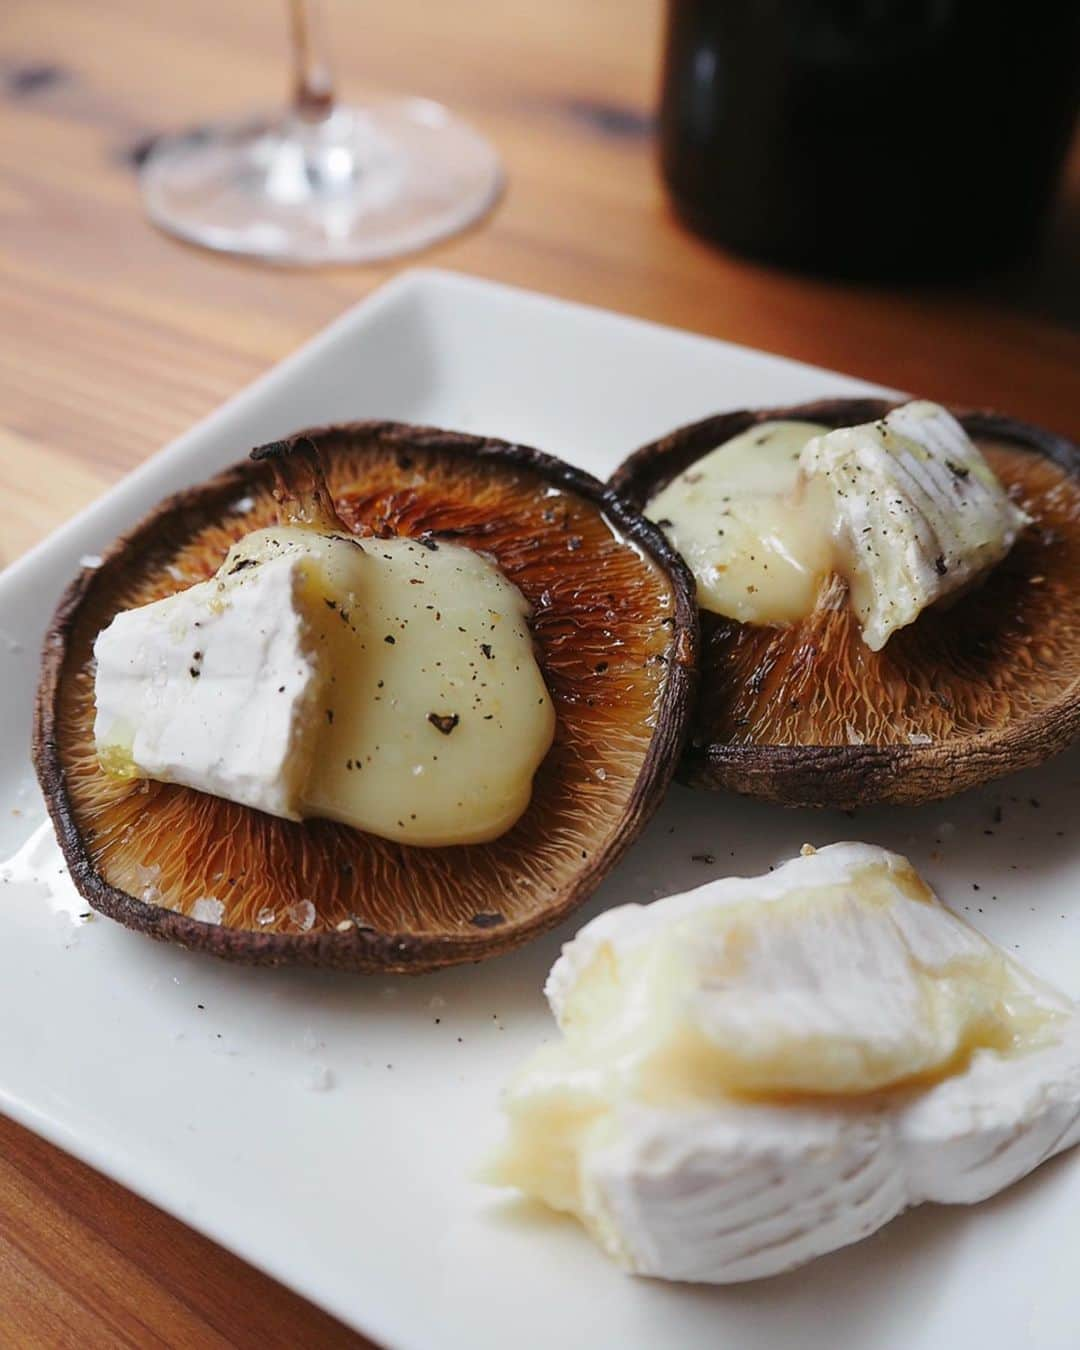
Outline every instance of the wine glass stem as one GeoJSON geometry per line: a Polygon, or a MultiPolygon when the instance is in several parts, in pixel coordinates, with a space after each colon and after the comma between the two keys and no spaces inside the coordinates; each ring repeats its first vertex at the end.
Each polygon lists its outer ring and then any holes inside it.
{"type": "Polygon", "coordinates": [[[318,122],[328,117],[334,106],[333,81],[326,49],[321,0],[288,0],[290,13],[293,62],[293,105],[296,116],[303,121],[318,122]]]}

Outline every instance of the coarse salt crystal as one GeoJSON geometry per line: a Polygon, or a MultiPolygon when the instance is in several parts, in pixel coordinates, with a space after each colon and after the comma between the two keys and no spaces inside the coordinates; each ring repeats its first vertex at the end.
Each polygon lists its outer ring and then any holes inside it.
{"type": "Polygon", "coordinates": [[[161,867],[157,864],[144,865],[136,863],[131,867],[129,883],[136,897],[146,903],[157,904],[161,902],[161,892],[159,884],[161,873],[161,867]]]}
{"type": "Polygon", "coordinates": [[[224,903],[217,899],[212,897],[201,897],[195,900],[191,910],[191,916],[197,920],[215,925],[220,924],[224,914],[224,903]]]}
{"type": "Polygon", "coordinates": [[[316,910],[314,904],[309,900],[303,900],[290,907],[289,912],[290,919],[295,923],[300,932],[308,932],[312,927],[316,918],[316,910]]]}

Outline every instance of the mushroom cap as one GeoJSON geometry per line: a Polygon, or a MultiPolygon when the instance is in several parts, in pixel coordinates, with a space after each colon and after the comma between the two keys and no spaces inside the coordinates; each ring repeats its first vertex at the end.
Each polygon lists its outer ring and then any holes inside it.
{"type": "MultiPolygon", "coordinates": [[[[841,579],[829,579],[811,616],[786,628],[751,625],[703,612],[700,691],[679,778],[697,787],[729,790],[790,805],[849,808],[874,803],[917,803],[945,797],[1040,762],[1067,747],[1080,733],[1080,449],[1046,430],[989,412],[953,410],[1012,496],[1033,519],[1004,560],[978,585],[951,603],[930,607],[875,654],[863,643],[841,579]]],[[[830,399],[799,405],[724,413],[676,430],[630,455],[608,484],[638,511],[687,466],[749,427],[778,418],[811,421],[832,428],[877,420],[898,404],[881,399],[830,399]]]]}
{"type": "Polygon", "coordinates": [[[660,531],[588,475],[535,450],[488,439],[387,422],[362,422],[304,432],[162,503],[65,591],[46,638],[34,733],[34,762],[74,883],[94,908],[145,934],[247,963],[416,972],[499,954],[556,925],[590,894],[636,836],[663,795],[684,744],[695,681],[699,629],[691,576],[660,531]],[[290,822],[174,784],[112,778],[99,768],[94,745],[93,641],[115,614],[212,576],[237,538],[278,520],[274,478],[283,456],[309,457],[314,444],[338,516],[356,533],[452,540],[490,555],[532,604],[535,650],[557,712],[556,740],[535,777],[531,804],[512,830],[490,843],[441,848],[411,848],[327,821],[290,822]],[[208,896],[222,902],[219,924],[192,917],[195,902],[208,896]]]}

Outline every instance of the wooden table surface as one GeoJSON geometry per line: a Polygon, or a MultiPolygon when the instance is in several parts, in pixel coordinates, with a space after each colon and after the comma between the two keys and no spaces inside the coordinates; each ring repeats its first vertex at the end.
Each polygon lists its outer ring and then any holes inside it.
{"type": "MultiPolygon", "coordinates": [[[[9,561],[395,271],[391,265],[316,272],[275,270],[222,259],[178,244],[151,229],[141,213],[134,174],[140,151],[156,131],[277,102],[285,86],[284,6],[265,0],[188,0],[170,5],[127,0],[5,0],[0,10],[0,493],[0,563],[9,561]]],[[[346,94],[425,93],[464,111],[499,144],[510,186],[494,215],[466,235],[429,251],[424,260],[743,342],[954,402],[991,405],[1080,437],[1080,155],[1075,154],[1045,254],[1015,276],[962,291],[868,288],[795,277],[723,256],[678,227],[666,209],[654,164],[651,126],[662,0],[366,0],[333,0],[327,6],[341,84],[346,94]]],[[[0,1118],[0,1345],[358,1346],[362,1339],[178,1223],[0,1118]]],[[[993,206],[972,193],[971,228],[993,206]]]]}

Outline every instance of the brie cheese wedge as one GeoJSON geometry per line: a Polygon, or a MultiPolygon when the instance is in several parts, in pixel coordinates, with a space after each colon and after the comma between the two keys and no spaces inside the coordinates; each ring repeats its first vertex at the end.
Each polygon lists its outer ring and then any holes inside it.
{"type": "Polygon", "coordinates": [[[914,402],[895,409],[878,422],[830,431],[805,421],[774,421],[757,424],[696,461],[651,499],[646,513],[661,526],[694,572],[702,608],[750,624],[787,624],[811,614],[831,574],[843,577],[867,647],[880,651],[894,631],[913,622],[925,608],[972,585],[1005,556],[1030,518],[1012,502],[976,445],[947,410],[934,403],[914,402]]]}
{"type": "Polygon", "coordinates": [[[725,1283],[772,1275],[860,1239],[923,1200],[966,1204],[988,1197],[1080,1139],[1080,1016],[1071,1001],[1039,981],[939,903],[905,859],[873,846],[849,843],[808,851],[765,877],[723,880],[649,905],[616,908],[590,923],[563,949],[545,989],[563,1037],[524,1065],[508,1090],[509,1138],[487,1177],[577,1216],[607,1253],[633,1272],[675,1279],[725,1283]]]}
{"type": "Polygon", "coordinates": [[[179,783],[285,818],[299,820],[299,792],[310,770],[315,741],[315,716],[322,682],[315,658],[314,633],[308,617],[314,606],[302,557],[298,553],[267,561],[255,571],[223,569],[219,577],[148,605],[119,613],[95,642],[95,738],[101,766],[121,777],[141,777],[179,783]]]}
{"type": "Polygon", "coordinates": [[[114,774],[181,784],[290,820],[324,817],[415,846],[486,842],[513,826],[530,802],[533,776],[554,738],[554,710],[533,650],[527,600],[490,560],[465,547],[432,541],[357,539],[294,526],[258,530],[235,544],[214,578],[152,604],[118,614],[96,639],[95,736],[101,766],[114,774]]]}
{"type": "Polygon", "coordinates": [[[863,639],[872,650],[880,650],[894,631],[911,623],[926,607],[972,584],[1006,555],[1029,518],[1008,496],[979,450],[948,410],[930,402],[913,402],[896,409],[879,422],[836,430],[810,440],[801,454],[800,466],[809,479],[823,480],[831,490],[835,535],[841,551],[842,571],[849,583],[851,603],[861,625],[863,639]]]}

